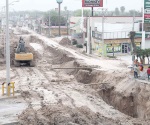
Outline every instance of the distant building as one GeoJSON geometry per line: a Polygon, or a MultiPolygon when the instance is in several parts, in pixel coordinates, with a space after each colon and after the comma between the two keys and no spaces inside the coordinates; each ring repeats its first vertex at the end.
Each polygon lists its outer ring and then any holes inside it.
{"type": "MultiPolygon", "coordinates": [[[[131,43],[129,37],[129,33],[134,29],[135,32],[140,32],[141,30],[141,25],[140,21],[142,20],[142,17],[135,17],[133,23],[133,17],[124,17],[120,16],[122,17],[104,17],[104,40],[105,52],[108,54],[113,52],[114,51],[116,53],[130,53],[132,48],[131,45],[131,43]]],[[[91,37],[92,49],[94,53],[101,54],[102,52],[102,17],[90,17],[91,37]]],[[[70,23],[70,32],[72,33],[77,32],[75,33],[82,32],[84,28],[85,30],[85,34],[87,34],[88,24],[89,17],[84,17],[83,25],[83,29],[82,27],[82,22],[81,17],[71,17],[70,22],[74,22],[75,23],[70,23]]],[[[142,38],[140,37],[136,37],[135,40],[136,45],[141,48],[142,38]]],[[[150,42],[146,41],[146,46],[150,48],[150,42]]],[[[87,39],[84,40],[87,41],[87,39]]]]}
{"type": "MultiPolygon", "coordinates": [[[[50,32],[51,36],[58,36],[59,32],[59,26],[50,26],[50,32]]],[[[48,36],[49,34],[49,26],[45,25],[41,25],[41,33],[42,33],[48,36]]],[[[67,26],[61,26],[60,31],[61,35],[67,35],[67,26]]]]}

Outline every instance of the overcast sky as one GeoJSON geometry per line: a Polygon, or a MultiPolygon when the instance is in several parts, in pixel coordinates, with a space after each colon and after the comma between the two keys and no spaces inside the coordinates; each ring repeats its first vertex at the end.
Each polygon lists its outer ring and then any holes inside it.
{"type": "MultiPolygon", "coordinates": [[[[58,8],[58,3],[57,5],[56,0],[19,0],[19,2],[15,3],[13,4],[15,5],[11,5],[10,10],[14,9],[15,11],[26,10],[37,10],[46,11],[52,9],[58,8]]],[[[144,0],[103,0],[104,2],[104,7],[107,8],[109,9],[107,10],[115,10],[116,7],[125,6],[126,10],[130,10],[133,9],[141,11],[142,5],[142,1],[144,0]]],[[[61,4],[61,8],[64,9],[64,6],[67,6],[68,10],[72,10],[81,9],[82,6],[81,1],[83,0],[63,0],[63,3],[61,4]]],[[[5,5],[5,1],[7,0],[0,0],[0,7],[5,5]]],[[[10,3],[13,1],[17,1],[15,0],[9,0],[9,4],[10,3]]]]}

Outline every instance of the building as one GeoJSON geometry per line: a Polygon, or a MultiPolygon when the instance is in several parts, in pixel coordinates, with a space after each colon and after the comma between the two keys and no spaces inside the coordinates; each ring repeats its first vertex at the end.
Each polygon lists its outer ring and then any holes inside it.
{"type": "MultiPolygon", "coordinates": [[[[134,27],[132,23],[104,23],[103,28],[104,26],[104,42],[105,50],[107,54],[112,53],[131,53],[131,48],[132,50],[130,39],[129,37],[130,31],[135,30],[133,31],[138,32],[140,31],[140,27],[139,23],[135,23],[134,25],[134,27]]],[[[94,33],[94,35],[92,35],[92,39],[93,47],[92,47],[94,51],[95,51],[99,54],[100,53],[101,55],[102,51],[102,24],[100,23],[95,23],[95,27],[96,31],[92,31],[92,34],[94,33]]],[[[140,37],[136,37],[135,39],[135,43],[137,47],[141,48],[141,43],[142,39],[140,37]]]]}
{"type": "MultiPolygon", "coordinates": [[[[103,19],[103,17],[84,17],[83,25],[86,30],[84,31],[86,35],[89,30],[91,32],[91,36],[90,36],[92,47],[92,51],[98,54],[101,54],[102,52],[102,45],[103,41],[102,40],[102,27],[104,30],[103,29],[104,37],[104,41],[105,51],[107,54],[115,52],[116,53],[130,53],[132,48],[131,45],[130,41],[129,36],[130,31],[135,30],[133,31],[140,32],[141,30],[141,25],[140,21],[142,20],[142,17],[124,17],[121,16],[117,17],[104,17],[104,20],[103,19]],[[104,21],[103,25],[102,25],[103,20],[104,21]],[[89,27],[91,28],[88,28],[89,27]]],[[[83,32],[81,25],[82,23],[81,17],[71,17],[70,22],[75,22],[72,24],[70,24],[70,31],[71,33],[78,32],[83,32]]],[[[141,48],[142,38],[140,37],[136,37],[135,40],[136,45],[141,48]]],[[[86,42],[89,39],[85,39],[86,42]]],[[[146,43],[148,43],[147,41],[146,43]]]]}
{"type": "MultiPolygon", "coordinates": [[[[59,26],[50,26],[50,35],[53,36],[58,36],[59,32],[59,26]]],[[[45,34],[45,35],[49,36],[49,26],[45,25],[41,25],[41,33],[45,34]]],[[[67,29],[68,31],[67,26],[61,26],[60,31],[61,35],[67,35],[67,29]]]]}

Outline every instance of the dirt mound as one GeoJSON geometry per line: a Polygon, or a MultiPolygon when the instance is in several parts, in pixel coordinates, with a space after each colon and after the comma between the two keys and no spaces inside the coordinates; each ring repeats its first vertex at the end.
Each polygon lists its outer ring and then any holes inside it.
{"type": "Polygon", "coordinates": [[[86,70],[79,70],[77,74],[75,76],[78,82],[86,84],[90,83],[92,79],[92,73],[91,75],[90,71],[86,70]]]}
{"type": "Polygon", "coordinates": [[[68,38],[64,38],[58,43],[65,46],[66,45],[71,45],[71,40],[68,39],[68,38]]]}
{"type": "Polygon", "coordinates": [[[51,51],[53,54],[53,59],[52,63],[55,64],[62,64],[66,62],[73,61],[74,59],[75,58],[71,57],[62,51],[49,47],[50,48],[49,51],[51,51]]]}
{"type": "Polygon", "coordinates": [[[40,109],[37,111],[36,111],[31,108],[29,108],[22,113],[19,117],[19,123],[23,125],[30,125],[28,124],[35,125],[111,125],[118,125],[118,123],[113,121],[114,120],[108,119],[102,116],[98,113],[95,113],[91,111],[91,110],[86,107],[75,108],[73,109],[69,107],[67,107],[61,104],[60,104],[58,105],[45,106],[40,109]]]}

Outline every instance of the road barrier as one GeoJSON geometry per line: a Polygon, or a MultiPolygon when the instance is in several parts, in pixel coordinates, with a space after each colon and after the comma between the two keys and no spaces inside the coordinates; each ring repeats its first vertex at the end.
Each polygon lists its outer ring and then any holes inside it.
{"type": "Polygon", "coordinates": [[[2,96],[6,95],[5,94],[5,89],[6,89],[7,95],[10,96],[11,94],[11,89],[12,91],[13,97],[15,94],[14,90],[15,86],[14,84],[16,83],[14,82],[10,82],[8,85],[8,90],[7,87],[6,83],[4,83],[6,82],[2,83],[2,96]],[[6,87],[4,86],[6,85],[6,87]],[[8,92],[7,93],[7,91],[8,91],[8,92]]]}

